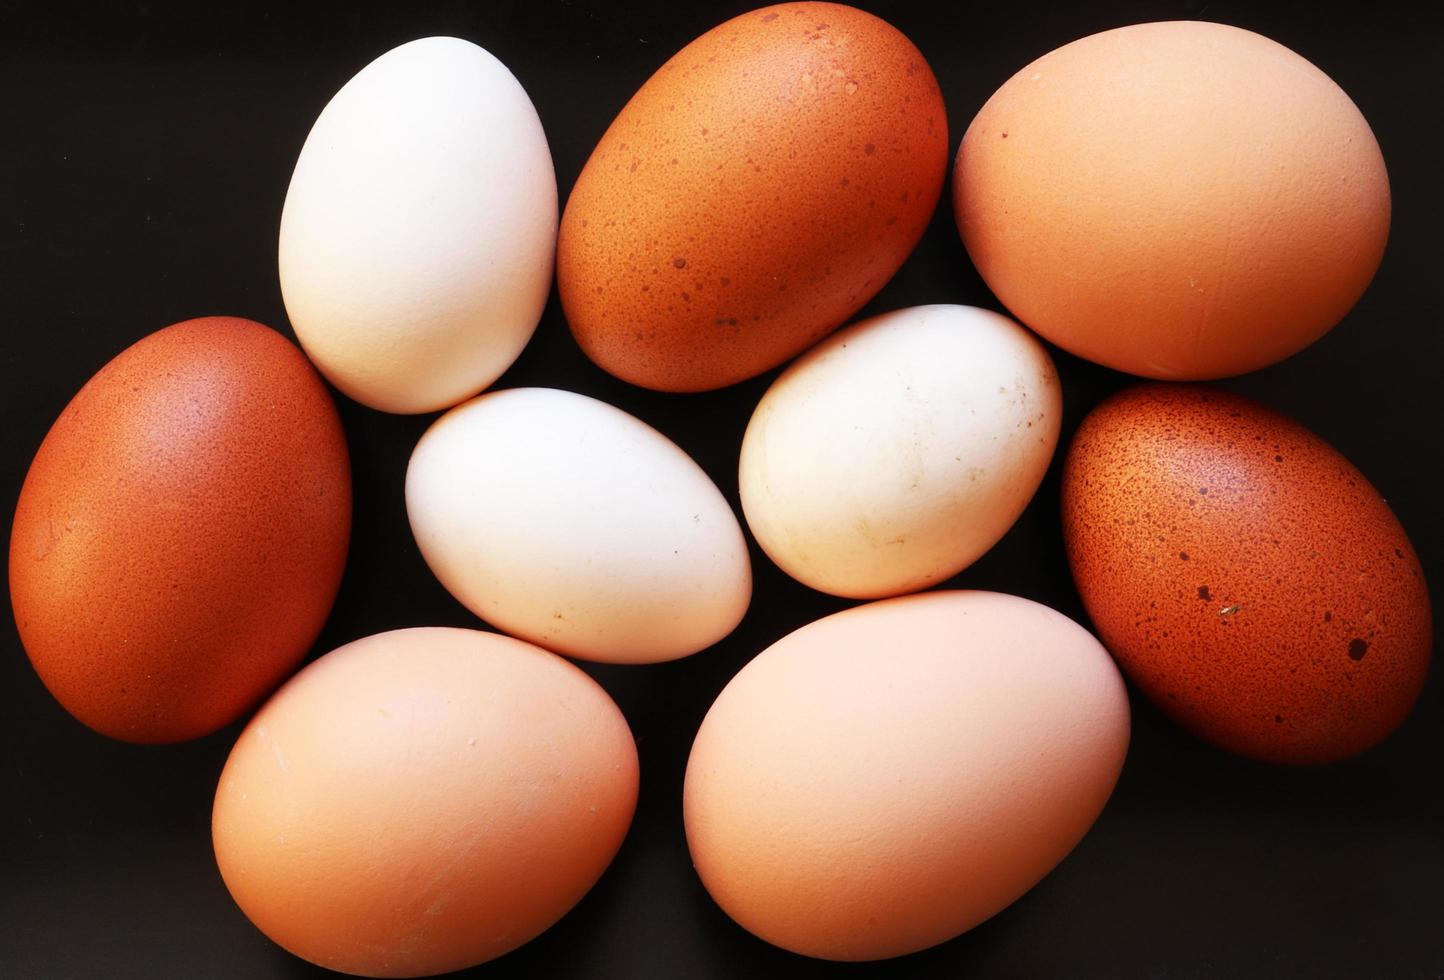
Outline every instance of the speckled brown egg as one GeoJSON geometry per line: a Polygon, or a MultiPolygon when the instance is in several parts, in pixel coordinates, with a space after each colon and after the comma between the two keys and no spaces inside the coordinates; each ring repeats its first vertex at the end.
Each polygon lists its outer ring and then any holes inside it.
{"type": "Polygon", "coordinates": [[[1189,730],[1226,750],[1265,761],[1296,763],[1326,762],[1352,756],[1378,743],[1402,723],[1421,691],[1431,651],[1431,610],[1420,563],[1400,523],[1368,480],[1333,448],[1296,422],[1243,397],[1201,387],[1149,385],[1130,389],[1101,404],[1081,425],[1066,461],[1063,486],[1063,519],[1068,556],[1081,596],[1103,641],[1130,677],[1155,704],[1189,730]]]}
{"type": "Polygon", "coordinates": [[[934,75],[916,47],[890,24],[852,7],[824,3],[787,3],[742,14],[699,37],[668,61],[633,97],[601,139],[571,193],[559,232],[557,274],[565,314],[581,347],[602,368],[631,383],[666,391],[705,391],[741,381],[782,363],[842,324],[891,278],[917,243],[936,206],[947,166],[948,142],[943,101],[934,75]]]}
{"type": "Polygon", "coordinates": [[[11,533],[9,575],[11,598],[22,642],[44,685],[73,716],[103,734],[136,743],[168,743],[201,736],[235,720],[295,668],[315,639],[336,595],[348,548],[351,514],[349,458],[338,416],[327,390],[300,350],[270,328],[241,318],[209,317],[172,325],[141,340],[104,366],[64,409],[41,445],[23,485],[11,533]]]}

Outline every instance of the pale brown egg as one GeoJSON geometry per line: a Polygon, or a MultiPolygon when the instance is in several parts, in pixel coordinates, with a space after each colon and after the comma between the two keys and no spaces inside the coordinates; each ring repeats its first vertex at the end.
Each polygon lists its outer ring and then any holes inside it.
{"type": "Polygon", "coordinates": [[[1122,679],[1103,647],[1082,627],[1039,603],[999,593],[940,591],[860,605],[803,626],[762,652],[735,676],[712,705],[692,747],[684,785],[684,818],[693,863],[710,894],[737,923],[768,942],[807,956],[852,961],[901,956],[953,938],[1006,908],[1062,861],[1098,817],[1119,776],[1129,742],[1129,707],[1122,679]]]}
{"type": "Polygon", "coordinates": [[[627,722],[607,693],[570,662],[525,642],[496,634],[453,628],[420,628],[371,635],[327,654],[295,676],[268,701],[242,733],[220,778],[213,815],[214,848],[224,882],[243,911],[267,936],[294,954],[326,968],[371,977],[415,977],[461,969],[501,956],[546,930],[584,896],[610,863],[630,826],[638,788],[637,754],[627,722]]]}
{"type": "Polygon", "coordinates": [[[323,383],[301,352],[278,333],[248,319],[209,317],[172,325],[141,340],[104,366],[68,404],[42,443],[20,493],[10,543],[10,593],[21,638],[36,671],[57,700],[80,721],[109,736],[140,743],[172,742],[202,736],[236,720],[296,667],[317,637],[339,588],[349,541],[352,492],[347,447],[336,409],[323,383]]]}
{"type": "Polygon", "coordinates": [[[673,392],[714,389],[752,377],[789,359],[843,323],[892,277],[916,244],[934,211],[946,171],[948,147],[945,112],[936,80],[919,50],[890,24],[855,8],[829,3],[786,3],[742,14],[699,37],[662,66],[629,102],[603,136],[572,191],[561,223],[557,261],[559,292],[573,333],[585,352],[606,371],[635,384],[673,392]]]}
{"type": "Polygon", "coordinates": [[[1012,314],[1046,338],[1077,355],[1126,372],[1166,380],[1198,380],[1239,374],[1273,364],[1312,343],[1338,323],[1361,296],[1380,264],[1390,224],[1390,186],[1378,144],[1360,111],[1337,84],[1298,54],[1258,34],[1221,24],[1182,21],[1133,25],[1084,38],[1044,55],[1009,79],[980,110],[962,141],[953,178],[954,211],[968,252],[987,284],[1012,314]]]}

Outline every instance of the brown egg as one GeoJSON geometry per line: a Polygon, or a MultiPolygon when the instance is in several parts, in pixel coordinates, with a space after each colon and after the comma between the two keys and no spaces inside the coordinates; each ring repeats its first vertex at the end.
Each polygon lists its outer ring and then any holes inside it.
{"type": "Polygon", "coordinates": [[[1068,555],[1081,596],[1104,643],[1143,692],[1185,728],[1227,750],[1266,761],[1300,763],[1332,761],[1359,753],[1388,736],[1407,716],[1423,685],[1431,649],[1431,611],[1421,566],[1402,527],[1376,489],[1332,447],[1294,421],[1242,397],[1202,387],[1153,385],[1132,388],[1104,402],[1082,423],[1068,456],[1063,477],[1063,520],[1068,555]]]}
{"type": "Polygon", "coordinates": [[[173,742],[201,736],[234,721],[296,666],[315,639],[336,595],[348,547],[351,513],[349,459],[339,419],[328,392],[301,352],[276,332],[246,319],[211,317],[178,323],[148,336],[117,356],[87,383],[58,417],[31,465],[19,499],[11,536],[9,575],[12,604],[23,645],[43,682],[70,713],[102,734],[139,743],[173,742]]]}
{"type": "Polygon", "coordinates": [[[604,135],[573,188],[560,228],[557,269],[560,295],[574,335],[587,354],[606,371],[640,386],[669,391],[707,390],[736,383],[782,363],[842,324],[890,279],[919,240],[934,210],[946,171],[948,148],[945,112],[937,82],[917,47],[888,23],[849,6],[791,2],[746,13],[704,34],[673,57],[637,92],[604,135]]]}
{"type": "Polygon", "coordinates": [[[223,880],[245,914],[275,942],[296,955],[330,969],[371,977],[416,977],[457,970],[493,959],[526,943],[560,919],[596,882],[616,854],[631,823],[638,791],[638,756],[626,719],[605,691],[572,663],[530,644],[498,634],[455,628],[416,628],[366,636],[320,658],[290,680],[258,711],[235,744],[219,781],[211,823],[215,853],[223,880]]]}
{"type": "Polygon", "coordinates": [[[1275,363],[1314,342],[1342,318],[1366,289],[1381,260],[1390,224],[1390,190],[1383,159],[1370,126],[1342,88],[1304,58],[1259,34],[1220,24],[1181,21],[1134,25],[1086,37],[1046,54],[1009,79],[978,112],[962,141],[953,178],[955,213],[968,253],[989,286],[1017,319],[1076,355],[1131,373],[1166,380],[1196,380],[1234,375],[1275,363]]]}

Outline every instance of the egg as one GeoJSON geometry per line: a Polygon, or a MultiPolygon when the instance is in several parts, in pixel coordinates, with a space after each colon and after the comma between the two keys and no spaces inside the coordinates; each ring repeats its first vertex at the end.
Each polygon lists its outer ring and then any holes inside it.
{"type": "Polygon", "coordinates": [[[638,789],[638,758],[627,722],[605,691],[573,665],[528,643],[495,634],[453,628],[417,628],[368,636],[327,654],[299,673],[269,700],[242,732],[219,779],[212,824],[216,858],[225,884],[242,911],[271,939],[295,955],[329,969],[370,977],[412,977],[458,970],[502,956],[546,930],[582,898],[610,864],[630,825],[638,789]]]}
{"type": "Polygon", "coordinates": [[[985,552],[1012,526],[1035,492],[1051,460],[1059,434],[1061,391],[1051,360],[1037,339],[1009,318],[973,307],[938,305],[902,309],[866,320],[831,336],[791,365],[770,387],[753,413],[742,445],[739,472],[742,507],[751,530],[766,553],[791,576],[816,589],[843,596],[873,598],[916,591],[955,575],[985,552]]]}
{"type": "Polygon", "coordinates": [[[536,111],[519,82],[496,58],[474,44],[451,37],[429,37],[402,45],[377,58],[343,86],[318,117],[299,155],[282,211],[278,255],[280,281],[286,309],[302,346],[328,380],[353,399],[384,412],[421,413],[450,407],[487,387],[512,364],[533,334],[550,291],[557,224],[557,190],[548,143],[536,111]]]}
{"type": "Polygon", "coordinates": [[[336,596],[348,550],[351,515],[350,469],[344,434],[328,392],[300,351],[275,331],[246,319],[210,317],[178,323],[145,337],[104,366],[66,406],[38,450],[20,493],[10,539],[9,584],[15,619],[25,650],[45,686],[74,717],[102,734],[137,743],[166,743],[195,738],[235,721],[295,668],[315,640],[336,596]]]}
{"type": "Polygon", "coordinates": [[[1423,573],[1410,541],[1378,491],[1337,451],[1301,425],[1246,398],[1206,388],[1156,385],[1128,389],[1096,408],[1079,429],[1065,464],[1062,495],[1066,547],[1078,589],[1102,639],[1132,680],[1156,705],[1190,731],[1229,751],[1269,762],[1306,763],[1333,761],[1363,752],[1398,727],[1419,695],[1431,657],[1431,611],[1423,573]]]}
{"type": "Polygon", "coordinates": [[[832,960],[872,960],[902,955],[952,939],[1006,908],[1052,870],[1076,845],[1100,814],[1119,776],[1129,741],[1129,707],[1121,678],[1106,652],[1086,630],[1044,605],[998,593],[945,591],[906,596],[854,607],[804,626],[763,651],[731,680],[708,712],[691,751],[684,786],[684,820],[693,863],[712,898],[742,927],[785,950],[832,960]]]}
{"type": "Polygon", "coordinates": [[[731,632],[747,609],[751,594],[751,571],[745,542],[733,511],[706,473],[674,443],[636,418],[595,399],[563,390],[534,388],[491,392],[446,413],[427,430],[412,454],[406,478],[406,508],[420,552],[443,585],[475,614],[509,633],[570,656],[613,663],[647,663],[678,658],[708,647],[731,632]]]}
{"type": "Polygon", "coordinates": [[[1256,33],[1220,24],[1179,21],[1129,26],[1086,37],[1045,55],[1015,74],[982,107],[961,142],[953,178],[954,210],[966,248],[988,286],[1020,321],[1074,354],[1122,371],[1164,380],[1199,380],[1241,374],[1281,361],[1319,339],[1344,317],[1365,290],[1381,261],[1390,225],[1390,187],[1379,145],[1359,109],[1329,77],[1296,53],[1256,33]]]}
{"type": "Polygon", "coordinates": [[[921,237],[937,204],[948,162],[946,115],[937,82],[919,50],[891,25],[858,9],[830,3],[785,3],[744,13],[695,39],[660,68],[624,107],[594,150],[569,197],[558,240],[558,285],[566,316],[580,346],[602,369],[635,384],[668,392],[717,389],[759,374],[789,359],[842,324],[892,277],[921,237]]]}

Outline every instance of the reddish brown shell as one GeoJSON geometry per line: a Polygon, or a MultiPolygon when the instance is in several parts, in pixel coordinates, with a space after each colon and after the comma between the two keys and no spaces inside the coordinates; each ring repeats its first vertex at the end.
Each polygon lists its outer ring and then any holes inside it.
{"type": "Polygon", "coordinates": [[[294,669],[314,641],[337,593],[349,541],[351,510],[349,458],[337,411],[324,385],[299,350],[274,331],[248,320],[213,317],[188,321],[157,331],[118,355],[87,383],[64,410],[41,445],[22,488],[11,536],[9,570],[11,598],[21,639],[41,679],[66,709],[96,731],[133,742],[165,743],[201,736],[232,722],[294,669]]]}
{"type": "Polygon", "coordinates": [[[788,3],[746,13],[702,35],[669,60],[634,96],[604,135],[572,190],[560,228],[557,269],[560,294],[573,333],[586,353],[606,371],[641,386],[670,391],[707,390],[747,379],[789,359],[843,323],[892,277],[919,240],[936,206],[949,156],[945,111],[935,77],[915,46],[887,22],[851,7],[822,3],[788,3]]]}
{"type": "Polygon", "coordinates": [[[1200,387],[1147,385],[1125,391],[1100,405],[1081,425],[1064,466],[1063,521],[1068,555],[1081,596],[1104,643],[1143,692],[1184,727],[1230,751],[1270,762],[1328,762],[1356,754],[1381,741],[1401,723],[1417,699],[1427,671],[1431,647],[1431,612],[1422,569],[1405,532],[1378,492],[1344,457],[1298,423],[1240,396],[1200,387]]]}

